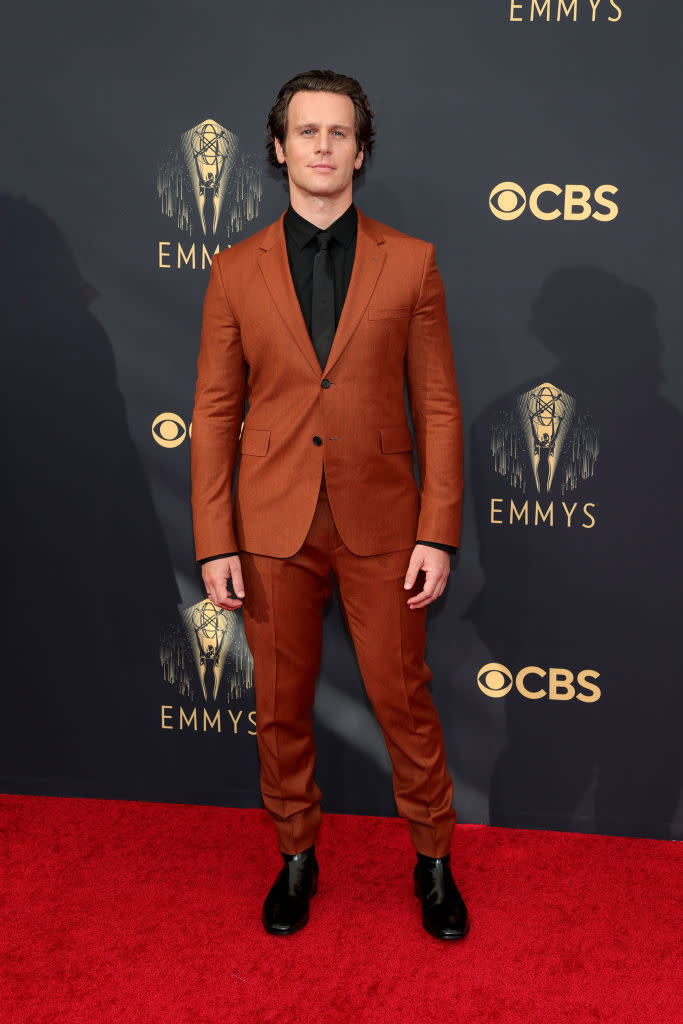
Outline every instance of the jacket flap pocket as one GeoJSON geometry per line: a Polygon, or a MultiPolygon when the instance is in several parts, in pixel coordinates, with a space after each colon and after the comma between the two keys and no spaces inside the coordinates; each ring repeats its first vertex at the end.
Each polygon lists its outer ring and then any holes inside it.
{"type": "Polygon", "coordinates": [[[383,428],[380,430],[382,451],[386,454],[405,452],[412,452],[413,444],[412,436],[407,426],[396,426],[398,427],[383,428]]]}
{"type": "Polygon", "coordinates": [[[412,313],[411,307],[406,306],[400,307],[391,307],[368,309],[368,318],[371,320],[394,319],[409,318],[412,313]]]}
{"type": "Polygon", "coordinates": [[[255,456],[266,456],[269,447],[270,435],[270,430],[244,427],[240,447],[241,454],[255,456]]]}

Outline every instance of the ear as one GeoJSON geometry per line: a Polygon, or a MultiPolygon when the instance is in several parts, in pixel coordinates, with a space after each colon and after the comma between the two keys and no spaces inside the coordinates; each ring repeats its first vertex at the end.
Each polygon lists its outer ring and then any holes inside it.
{"type": "Polygon", "coordinates": [[[364,157],[364,144],[361,144],[358,152],[354,162],[354,167],[357,172],[362,165],[364,157]]]}
{"type": "Polygon", "coordinates": [[[274,138],[274,143],[276,155],[278,161],[282,166],[286,161],[285,153],[284,148],[281,142],[278,138],[274,138]]]}

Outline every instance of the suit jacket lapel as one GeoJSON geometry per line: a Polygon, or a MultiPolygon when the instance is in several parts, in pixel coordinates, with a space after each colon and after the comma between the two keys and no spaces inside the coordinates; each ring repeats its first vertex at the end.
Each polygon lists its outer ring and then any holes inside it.
{"type": "Polygon", "coordinates": [[[264,239],[258,259],[259,265],[273,300],[285,324],[306,361],[319,378],[321,368],[306,327],[291,276],[287,254],[283,223],[284,214],[273,224],[264,239]]]}
{"type": "Polygon", "coordinates": [[[324,372],[326,374],[337,361],[351,338],[369,302],[386,258],[383,244],[384,240],[378,225],[362,214],[359,209],[358,214],[358,230],[355,255],[352,273],[347,294],[338,326],[324,372]]]}

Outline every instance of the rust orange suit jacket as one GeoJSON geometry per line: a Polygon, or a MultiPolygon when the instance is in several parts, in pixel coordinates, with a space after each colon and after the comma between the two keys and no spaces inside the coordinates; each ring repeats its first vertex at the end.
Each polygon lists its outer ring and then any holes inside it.
{"type": "Polygon", "coordinates": [[[269,556],[290,557],[302,546],[313,517],[324,469],[330,504],[341,539],[357,555],[378,554],[412,547],[417,539],[457,546],[461,530],[462,442],[461,416],[442,282],[435,262],[434,247],[367,218],[359,210],[356,252],[349,289],[326,367],[321,370],[301,312],[288,265],[283,218],[214,257],[205,300],[192,433],[192,497],[197,560],[239,549],[269,556]],[[418,490],[413,469],[413,444],[403,397],[407,381],[421,480],[418,490]],[[235,505],[232,486],[239,451],[235,505]]]}

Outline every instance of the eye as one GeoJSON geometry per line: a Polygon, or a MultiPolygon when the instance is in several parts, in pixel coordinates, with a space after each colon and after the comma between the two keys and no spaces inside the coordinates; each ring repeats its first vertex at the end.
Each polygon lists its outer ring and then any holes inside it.
{"type": "Polygon", "coordinates": [[[154,439],[160,446],[167,448],[173,448],[179,446],[184,440],[187,433],[187,429],[185,423],[181,417],[174,413],[166,412],[158,415],[154,420],[152,426],[152,431],[154,439]]]}

